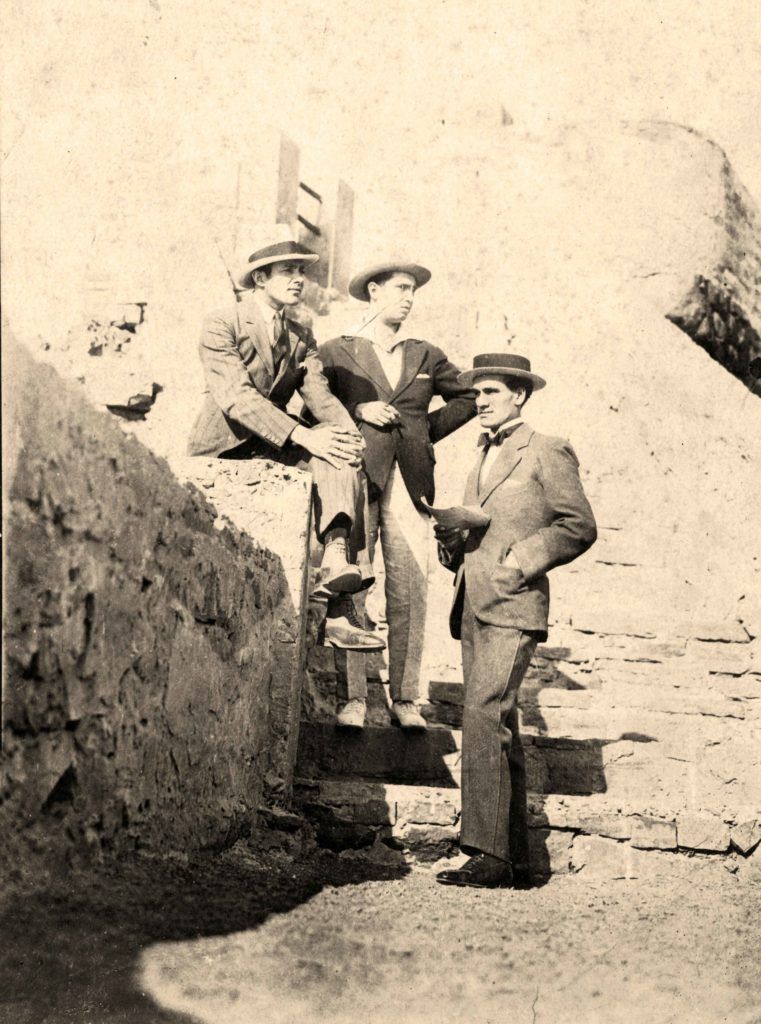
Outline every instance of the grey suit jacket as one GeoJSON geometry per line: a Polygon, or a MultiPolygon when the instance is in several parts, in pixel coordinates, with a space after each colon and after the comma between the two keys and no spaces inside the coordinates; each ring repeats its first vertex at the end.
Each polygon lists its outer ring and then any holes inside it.
{"type": "Polygon", "coordinates": [[[192,455],[219,455],[252,438],[261,439],[263,450],[284,448],[297,422],[284,410],[297,389],[315,420],[353,428],[351,417],[330,391],[311,331],[304,325],[285,319],[291,353],[281,361],[278,373],[274,372],[272,348],[264,320],[251,294],[234,307],[211,314],[204,322],[199,347],[206,383],[204,402],[191,432],[187,451],[192,455]]]}
{"type": "Polygon", "coordinates": [[[483,451],[469,475],[465,493],[464,504],[479,505],[492,519],[487,527],[469,531],[442,560],[457,573],[450,623],[451,634],[459,640],[465,587],[476,618],[482,623],[536,632],[546,640],[549,605],[548,571],[579,556],[593,544],[597,535],[593,513],[582,488],[575,453],[566,440],[537,433],[524,423],[505,439],[486,479],[478,486],[483,451]],[[506,567],[503,560],[510,550],[520,566],[520,571],[506,567]]]}

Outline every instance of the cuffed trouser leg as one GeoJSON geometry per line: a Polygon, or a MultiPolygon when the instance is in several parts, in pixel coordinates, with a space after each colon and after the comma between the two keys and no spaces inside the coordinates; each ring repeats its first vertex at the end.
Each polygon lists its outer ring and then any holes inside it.
{"type": "Polygon", "coordinates": [[[322,459],[312,457],[305,462],[313,477],[315,492],[315,527],[318,538],[322,538],[324,532],[338,515],[345,515],[350,523],[354,522],[360,496],[360,469],[347,465],[338,470],[322,459]]]}
{"type": "Polygon", "coordinates": [[[385,569],[386,618],[388,623],[388,657],[391,700],[416,700],[420,692],[420,677],[425,637],[431,521],[414,507],[398,467],[394,465],[383,493],[370,509],[371,534],[370,549],[373,554],[379,530],[385,569]]]}
{"type": "Polygon", "coordinates": [[[462,623],[462,645],[465,698],[463,722],[461,847],[468,851],[481,851],[516,864],[528,864],[528,832],[525,759],[520,735],[517,697],[520,685],[531,661],[537,642],[536,637],[520,630],[481,624],[475,618],[466,594],[462,623]]]}

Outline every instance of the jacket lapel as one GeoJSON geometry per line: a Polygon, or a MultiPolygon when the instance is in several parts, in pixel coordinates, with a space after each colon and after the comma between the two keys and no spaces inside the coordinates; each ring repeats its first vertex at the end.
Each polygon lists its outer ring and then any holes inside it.
{"type": "Polygon", "coordinates": [[[417,345],[413,340],[406,340],[400,343],[403,347],[403,363],[402,372],[398,383],[391,396],[392,401],[398,397],[414,380],[425,358],[426,350],[425,345],[417,345]]]}
{"type": "Polygon", "coordinates": [[[358,337],[346,337],[342,344],[347,355],[362,371],[363,375],[373,381],[385,400],[391,398],[391,386],[374,351],[373,345],[369,340],[358,337]]]}
{"type": "Polygon", "coordinates": [[[480,449],[475,464],[471,470],[466,483],[464,498],[465,505],[474,505],[478,500],[478,481],[483,460],[484,454],[483,449],[480,449]]]}
{"type": "Polygon", "coordinates": [[[264,320],[253,298],[244,301],[244,307],[241,311],[240,319],[246,330],[263,364],[267,369],[271,380],[274,376],[274,364],[272,348],[264,320]]]}
{"type": "Polygon", "coordinates": [[[523,423],[512,435],[504,440],[500,448],[499,454],[486,478],[478,496],[479,501],[482,506],[495,490],[510,476],[522,459],[523,452],[533,435],[534,431],[523,423]]]}

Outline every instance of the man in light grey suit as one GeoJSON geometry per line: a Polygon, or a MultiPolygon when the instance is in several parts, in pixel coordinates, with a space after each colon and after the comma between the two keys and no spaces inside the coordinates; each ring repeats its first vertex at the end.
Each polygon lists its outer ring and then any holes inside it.
{"type": "Polygon", "coordinates": [[[531,372],[530,360],[518,355],[502,353],[475,356],[473,369],[461,375],[461,382],[474,388],[478,418],[486,431],[479,440],[480,452],[467,483],[461,522],[455,512],[447,526],[436,526],[441,562],[457,573],[450,622],[451,635],[461,640],[465,691],[463,728],[461,850],[473,855],[460,869],[440,872],[436,879],[443,884],[494,887],[530,884],[525,764],[519,729],[518,691],[536,646],[547,638],[549,599],[548,571],[581,555],[597,539],[594,517],[582,487],[575,453],[567,441],[535,432],[522,418],[523,406],[533,391],[545,386],[545,380],[531,372]],[[475,510],[483,525],[465,529],[475,510]]]}
{"type": "Polygon", "coordinates": [[[314,478],[316,534],[325,547],[317,590],[329,599],[325,638],[335,646],[355,650],[378,650],[386,646],[375,634],[361,627],[349,595],[373,581],[349,560],[348,541],[355,520],[362,521],[361,457],[365,445],[349,414],[329,389],[310,329],[285,316],[285,310],[299,302],[305,282],[305,267],[319,259],[292,238],[288,225],[281,225],[271,241],[252,253],[237,282],[248,293],[236,307],[211,314],[204,323],[199,348],[207,386],[205,400],[191,433],[189,454],[234,459],[264,458],[310,470],[314,478]],[[317,422],[310,428],[287,413],[286,406],[297,390],[317,422]]]}

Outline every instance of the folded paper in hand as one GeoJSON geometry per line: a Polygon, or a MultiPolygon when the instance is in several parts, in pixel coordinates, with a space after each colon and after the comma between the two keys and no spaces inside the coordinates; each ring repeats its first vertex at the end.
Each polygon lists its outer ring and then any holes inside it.
{"type": "Polygon", "coordinates": [[[441,525],[449,529],[459,529],[463,530],[488,526],[491,521],[490,517],[477,506],[455,506],[447,508],[433,508],[421,497],[421,503],[424,509],[441,525]]]}

